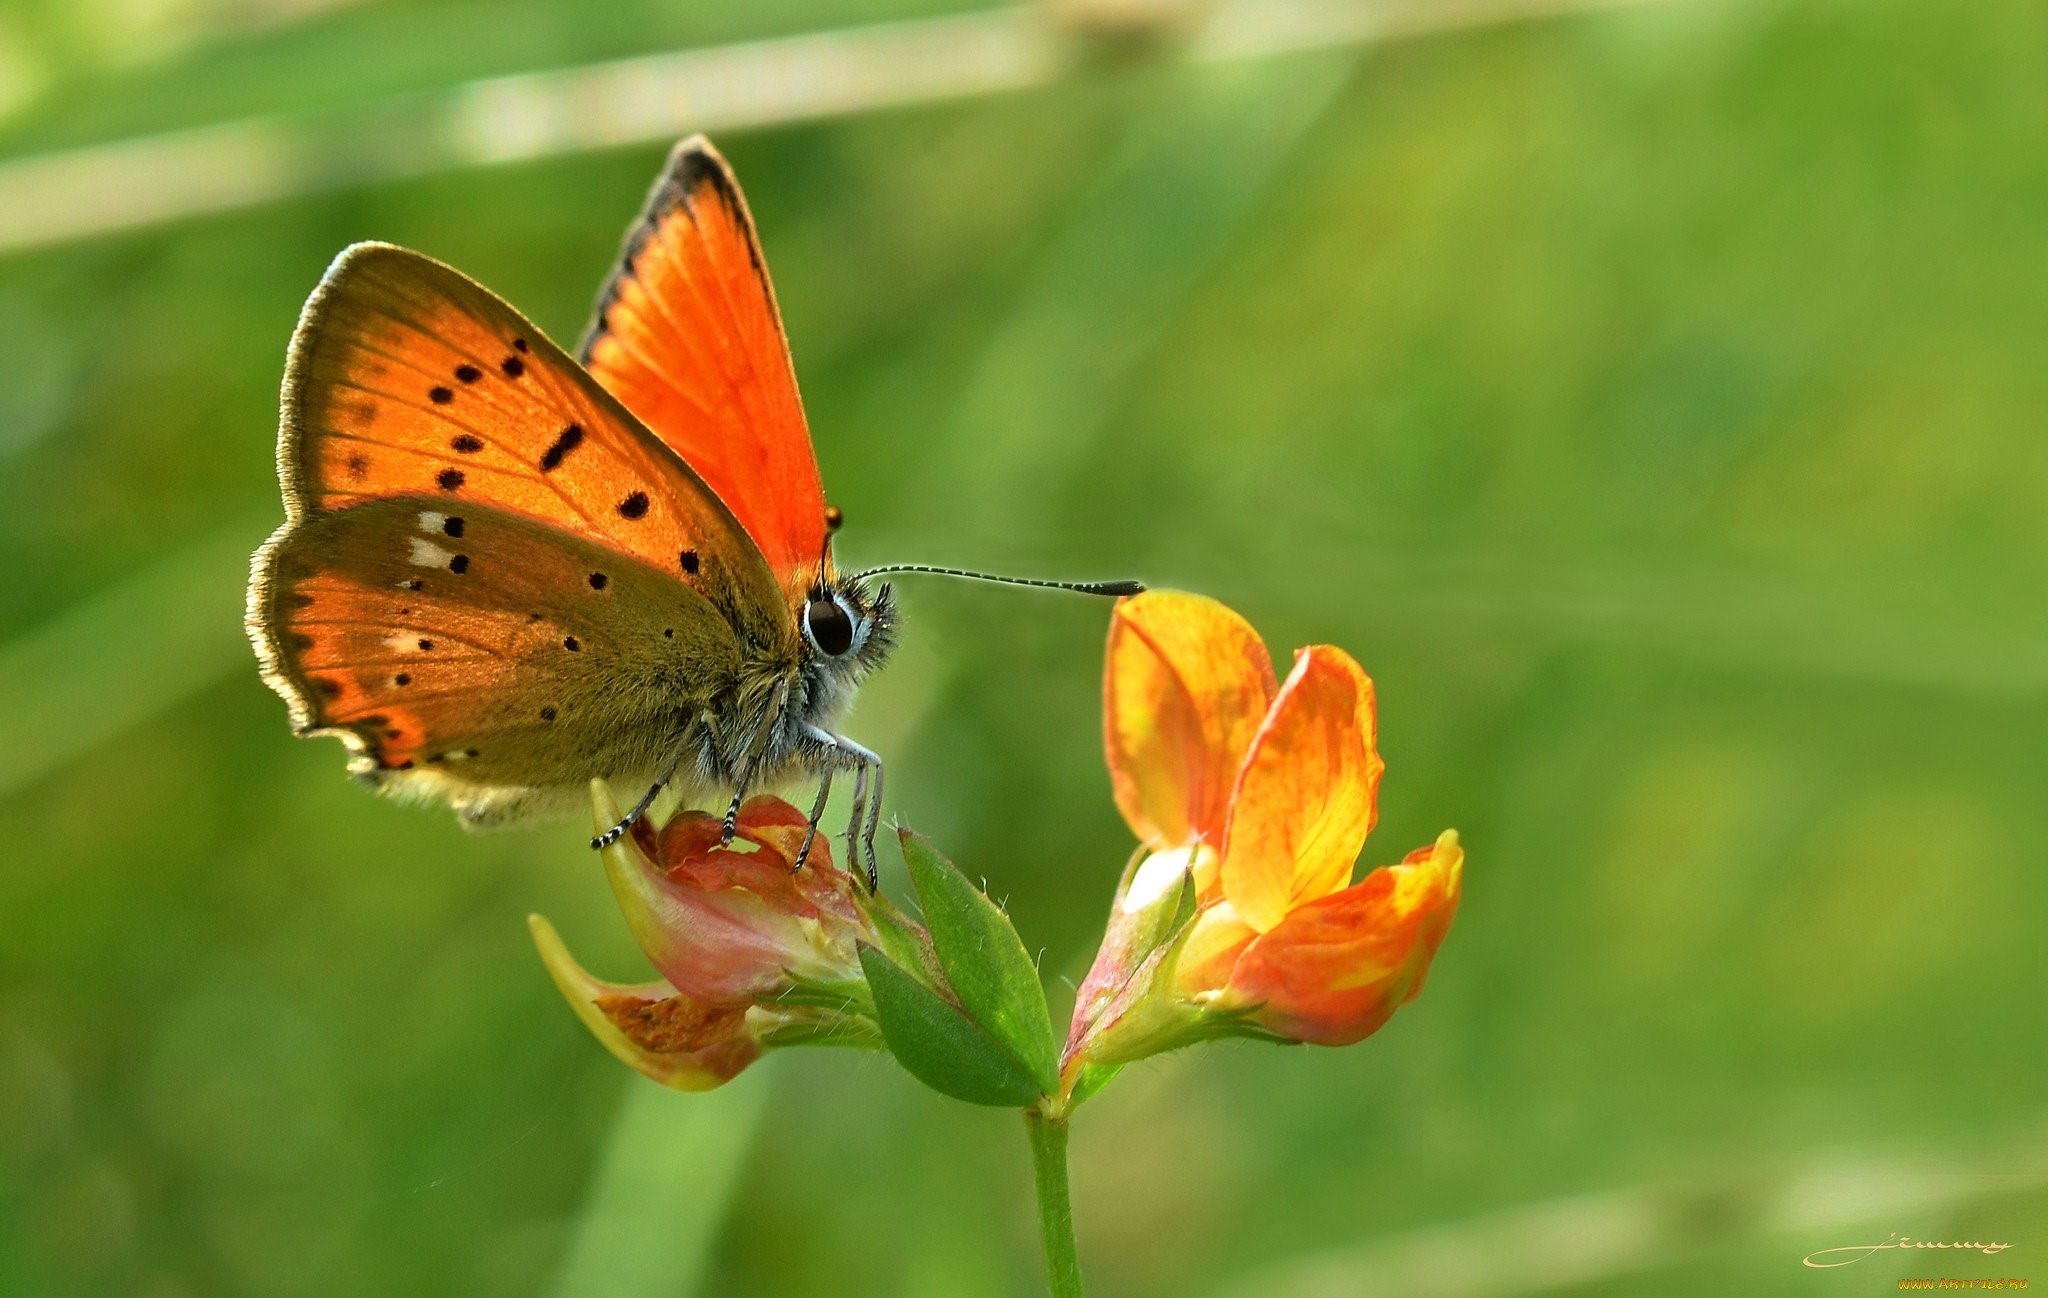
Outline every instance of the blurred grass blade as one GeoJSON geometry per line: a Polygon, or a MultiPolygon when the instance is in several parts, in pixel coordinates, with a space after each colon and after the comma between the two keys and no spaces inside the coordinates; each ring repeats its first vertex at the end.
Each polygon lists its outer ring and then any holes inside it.
{"type": "MultiPolygon", "coordinates": [[[[1208,273],[1242,248],[1252,217],[1269,198],[1284,164],[1351,82],[1359,55],[1325,53],[1221,73],[1176,71],[1152,107],[1134,123],[1103,174],[1053,236],[1030,280],[962,386],[942,437],[913,465],[914,497],[1056,501],[1042,445],[1093,440],[1114,416],[1129,378],[1208,273]]],[[[1006,556],[971,544],[1029,532],[1013,513],[990,511],[958,520],[957,542],[971,547],[951,557],[1004,567],[1006,556]]]]}
{"type": "Polygon", "coordinates": [[[627,1082],[614,1123],[561,1267],[547,1293],[550,1298],[681,1298],[701,1288],[716,1235],[767,1103],[774,1079],[773,1057],[754,1066],[742,1079],[711,1092],[683,1095],[634,1077],[627,1082]]]}
{"type": "MultiPolygon", "coordinates": [[[[2048,1185],[2048,1150],[2035,1143],[1995,1171],[1977,1167],[1879,1163],[1847,1157],[1784,1172],[1672,1185],[1639,1186],[1541,1201],[1461,1222],[1444,1223],[1292,1259],[1217,1288],[1219,1298],[1344,1298],[1364,1294],[1399,1294],[1413,1298],[1504,1298],[1586,1290],[1640,1277],[1710,1253],[1723,1255],[1761,1241],[1782,1242],[1787,1277],[1812,1280],[1799,1259],[1818,1250],[1880,1242],[1902,1222],[1940,1221],[1957,1207],[2037,1194],[2048,1185]]],[[[1985,1271],[2001,1271],[2000,1265],[1972,1253],[1985,1271]]],[[[1885,1276],[1869,1278],[1868,1292],[1887,1287],[1885,1276]]],[[[1981,1238],[1964,1225],[1960,1238],[1981,1238]]]]}
{"type": "MultiPolygon", "coordinates": [[[[1083,22],[1063,27],[1051,19],[1056,6],[1032,4],[663,53],[549,71],[492,77],[343,114],[253,118],[0,161],[0,253],[81,239],[331,190],[482,164],[547,157],[716,131],[825,119],[897,106],[969,99],[1045,85],[1085,64],[1091,36],[1083,22]]],[[[1168,15],[1166,23],[1191,22],[1192,29],[1155,47],[1196,63],[1247,59],[1658,0],[1226,0],[1168,15]]]]}
{"type": "Polygon", "coordinates": [[[224,529],[163,558],[138,576],[56,616],[0,648],[0,697],[8,701],[0,716],[0,797],[9,795],[62,764],[179,703],[240,665],[254,673],[254,657],[242,632],[242,595],[250,554],[272,523],[253,519],[224,529]]]}

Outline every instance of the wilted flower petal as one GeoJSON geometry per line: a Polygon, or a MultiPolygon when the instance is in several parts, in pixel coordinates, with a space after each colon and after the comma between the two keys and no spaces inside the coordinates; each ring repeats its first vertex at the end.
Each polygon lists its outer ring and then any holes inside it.
{"type": "MultiPolygon", "coordinates": [[[[832,866],[828,843],[819,836],[802,871],[794,869],[806,821],[780,799],[757,798],[743,805],[734,844],[722,845],[722,820],[697,811],[679,815],[655,835],[626,835],[603,850],[606,873],[636,941],[678,992],[710,1005],[742,1005],[773,999],[800,983],[831,985],[860,981],[857,944],[871,933],[855,894],[856,882],[832,866]],[[650,836],[660,859],[650,858],[646,850],[650,836]]],[[[618,804],[600,781],[592,789],[594,822],[615,822],[618,804]]]]}
{"type": "Polygon", "coordinates": [[[553,926],[543,916],[529,916],[529,928],[550,976],[580,1020],[613,1056],[662,1085],[685,1091],[707,1091],[734,1077],[762,1053],[762,1045],[749,1034],[745,1009],[714,1009],[691,1002],[663,982],[633,986],[607,982],[591,975],[570,955],[553,926]]]}

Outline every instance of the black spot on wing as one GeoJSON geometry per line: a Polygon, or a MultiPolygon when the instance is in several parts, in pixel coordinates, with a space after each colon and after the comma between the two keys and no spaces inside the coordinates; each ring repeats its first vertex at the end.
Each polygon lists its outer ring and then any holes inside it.
{"type": "Polygon", "coordinates": [[[449,561],[448,566],[451,571],[457,574],[463,574],[468,570],[470,562],[469,557],[464,554],[456,554],[449,561]]]}
{"type": "Polygon", "coordinates": [[[608,583],[608,576],[602,572],[591,572],[588,578],[589,585],[595,590],[604,590],[608,583]]]}
{"type": "Polygon", "coordinates": [[[448,468],[439,472],[436,477],[436,482],[442,489],[452,492],[460,488],[465,480],[465,475],[460,469],[448,468]]]}
{"type": "Polygon", "coordinates": [[[459,538],[464,534],[465,523],[463,518],[453,516],[443,519],[442,530],[448,537],[459,538]]]}
{"type": "Polygon", "coordinates": [[[684,573],[694,575],[698,573],[700,568],[700,559],[695,549],[684,549],[679,556],[679,566],[684,573]]]}
{"type": "Polygon", "coordinates": [[[458,453],[473,454],[482,450],[485,444],[481,439],[469,434],[462,434],[452,438],[449,446],[458,453]]]}
{"type": "Polygon", "coordinates": [[[617,507],[617,513],[630,520],[636,520],[645,517],[649,508],[649,498],[645,492],[635,491],[622,500],[617,507]]]}
{"type": "Polygon", "coordinates": [[[453,390],[445,386],[434,386],[428,393],[430,400],[437,405],[444,405],[449,403],[453,400],[454,394],[453,390]]]}
{"type": "Polygon", "coordinates": [[[505,357],[500,363],[500,369],[509,378],[518,378],[524,373],[524,362],[516,355],[505,357]]]}
{"type": "Polygon", "coordinates": [[[559,467],[566,457],[580,445],[584,438],[584,431],[579,424],[568,424],[540,457],[539,466],[543,472],[549,472],[559,467]]]}

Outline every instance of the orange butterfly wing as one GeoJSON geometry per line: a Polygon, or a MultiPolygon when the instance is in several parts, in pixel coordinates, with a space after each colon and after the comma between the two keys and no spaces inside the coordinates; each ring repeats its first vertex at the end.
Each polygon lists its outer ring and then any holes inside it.
{"type": "Polygon", "coordinates": [[[789,586],[801,581],[820,564],[828,532],[824,494],[773,289],[740,188],[723,158],[700,136],[679,143],[625,241],[620,262],[601,293],[595,316],[578,351],[591,373],[684,459],[731,508],[772,569],[789,586]]]}
{"type": "MultiPolygon", "coordinates": [[[[306,306],[288,358],[278,456],[288,521],[256,556],[248,624],[271,685],[288,700],[300,728],[344,733],[364,772],[411,771],[484,733],[507,735],[515,720],[493,715],[491,699],[504,693],[533,706],[515,724],[566,741],[580,726],[542,727],[542,696],[561,687],[563,643],[579,634],[594,647],[624,644],[670,669],[684,657],[651,641],[672,629],[702,662],[730,660],[738,642],[794,653],[794,617],[762,555],[715,492],[546,336],[492,293],[429,257],[390,245],[358,244],[340,255],[306,306]],[[530,570],[522,585],[481,569],[485,539],[462,532],[487,521],[499,525],[494,555],[530,570]],[[582,610],[601,577],[619,598],[582,610]]],[[[651,718],[644,700],[625,697],[663,677],[631,656],[583,652],[570,679],[608,686],[608,697],[579,697],[581,715],[608,715],[611,733],[651,718]]],[[[462,778],[473,784],[543,784],[586,778],[521,738],[500,769],[468,768],[462,778]]],[[[642,754],[610,742],[596,749],[615,774],[642,764],[642,754]]],[[[675,700],[701,699],[701,683],[669,681],[675,700]]]]}
{"type": "Polygon", "coordinates": [[[504,819],[545,802],[547,794],[579,794],[590,778],[654,772],[673,756],[689,728],[738,677],[741,651],[731,628],[700,594],[653,567],[548,525],[475,502],[452,505],[440,497],[397,497],[309,515],[267,553],[252,602],[252,622],[280,627],[265,660],[271,679],[293,702],[301,728],[340,733],[357,756],[356,772],[378,784],[446,797],[473,823],[504,819]]]}
{"type": "Polygon", "coordinates": [[[774,574],[717,494],[539,330],[502,300],[455,270],[416,252],[388,245],[359,243],[340,255],[306,306],[288,358],[279,458],[288,512],[340,508],[364,499],[417,494],[483,502],[554,524],[691,581],[740,614],[768,612],[772,623],[789,621],[774,574]]]}

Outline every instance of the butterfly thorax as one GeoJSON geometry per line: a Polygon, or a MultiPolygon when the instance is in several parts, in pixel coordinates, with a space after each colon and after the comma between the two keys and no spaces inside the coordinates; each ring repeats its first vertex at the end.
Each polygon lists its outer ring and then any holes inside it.
{"type": "Polygon", "coordinates": [[[713,696],[684,729],[690,753],[685,765],[707,789],[740,789],[770,786],[820,771],[830,760],[821,750],[818,732],[832,730],[850,705],[860,682],[885,660],[894,643],[895,607],[887,584],[871,590],[858,581],[825,578],[804,587],[791,609],[798,636],[747,646],[726,689],[713,696]],[[832,638],[838,624],[816,630],[827,618],[806,616],[818,605],[828,605],[846,614],[845,641],[832,638]]]}

